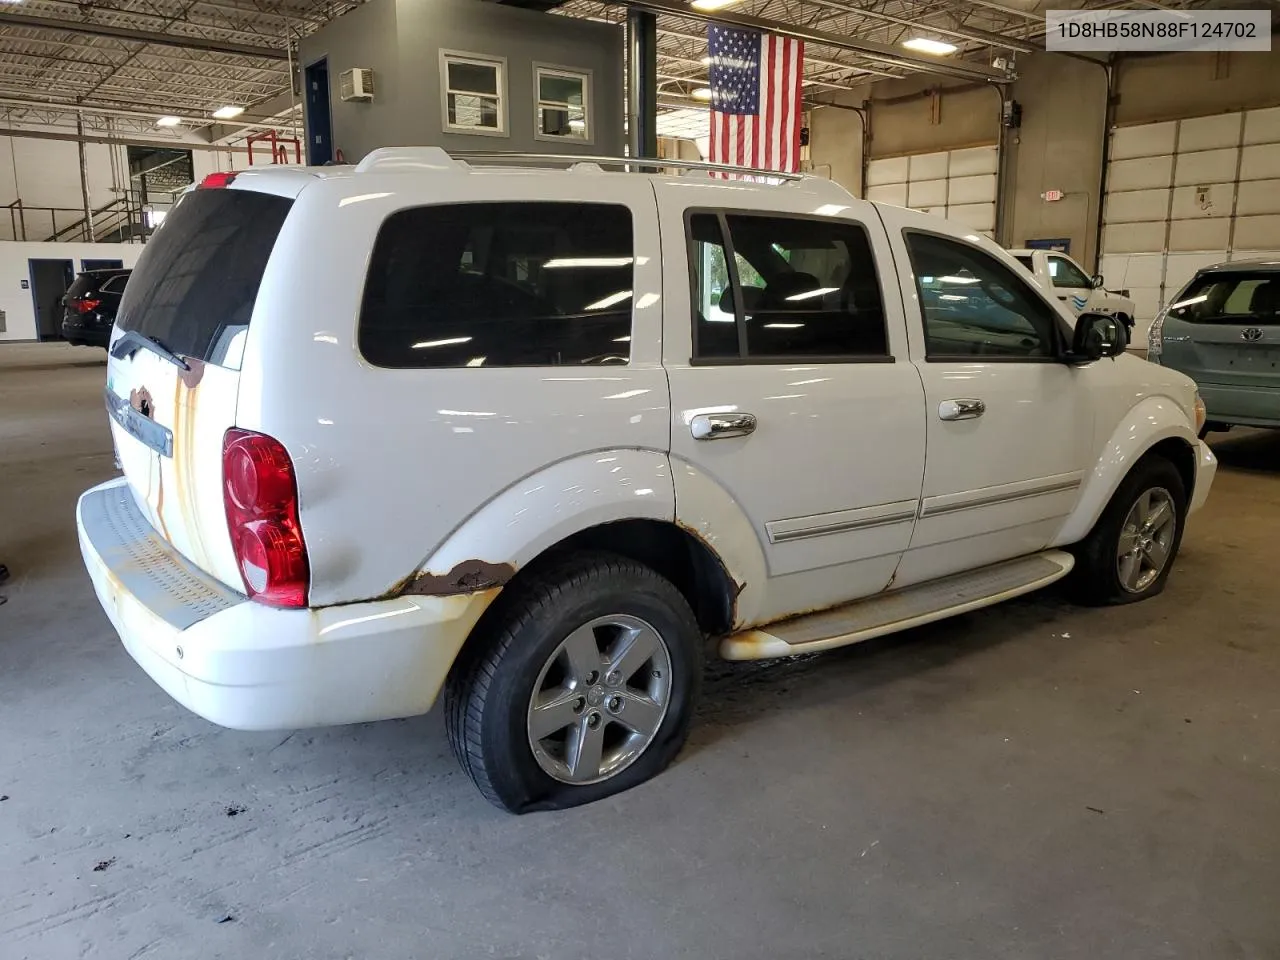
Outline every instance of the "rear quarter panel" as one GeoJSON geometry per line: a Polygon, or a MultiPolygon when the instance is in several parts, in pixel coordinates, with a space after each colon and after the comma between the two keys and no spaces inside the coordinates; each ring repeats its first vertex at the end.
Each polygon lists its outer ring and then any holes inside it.
{"type": "Polygon", "coordinates": [[[459,562],[514,563],[528,554],[512,544],[535,542],[551,529],[573,531],[569,516],[586,500],[595,505],[582,516],[611,518],[599,499],[646,502],[634,515],[672,518],[675,506],[669,483],[652,483],[653,456],[628,459],[628,484],[602,460],[618,449],[654,453],[665,466],[669,435],[667,381],[660,362],[660,259],[653,193],[645,179],[545,173],[439,172],[367,173],[321,180],[304,189],[282,231],[263,283],[245,351],[236,423],[277,437],[296,462],[303,529],[311,561],[311,605],[320,606],[383,596],[402,588],[447,540],[443,574],[459,562]],[[357,322],[370,252],[382,220],[398,209],[440,202],[550,199],[625,203],[631,208],[637,255],[635,275],[631,362],[627,365],[506,368],[381,369],[362,359],[357,342],[357,322]],[[469,524],[489,503],[502,503],[501,518],[469,524]],[[543,471],[576,458],[585,458],[585,469],[543,471]]]}

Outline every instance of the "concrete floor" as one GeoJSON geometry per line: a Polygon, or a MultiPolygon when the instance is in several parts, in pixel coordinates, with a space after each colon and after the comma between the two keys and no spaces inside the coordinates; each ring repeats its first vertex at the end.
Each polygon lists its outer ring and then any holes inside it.
{"type": "Polygon", "coordinates": [[[872,644],[805,659],[754,666],[714,665],[691,745],[666,775],[622,797],[571,812],[511,818],[484,804],[449,756],[439,717],[271,736],[220,730],[176,706],[127,658],[93,597],[74,542],[73,503],[80,490],[113,474],[101,394],[101,354],[85,349],[0,346],[0,559],[12,568],[0,630],[0,957],[17,958],[503,958],[1056,958],[1280,958],[1280,606],[1275,599],[1280,523],[1280,434],[1238,433],[1214,441],[1224,465],[1207,509],[1194,520],[1168,592],[1156,601],[1120,609],[1077,610],[1050,592],[872,644]]]}

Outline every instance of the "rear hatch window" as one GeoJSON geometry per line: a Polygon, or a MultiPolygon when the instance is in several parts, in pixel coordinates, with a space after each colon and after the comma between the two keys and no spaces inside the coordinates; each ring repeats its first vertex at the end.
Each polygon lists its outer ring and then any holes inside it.
{"type": "Polygon", "coordinates": [[[128,281],[117,317],[117,326],[155,339],[177,355],[223,366],[238,368],[245,334],[269,256],[293,202],[289,199],[265,193],[234,189],[201,189],[186,193],[148,243],[128,281]]]}
{"type": "Polygon", "coordinates": [[[1188,323],[1227,324],[1238,325],[1244,323],[1271,325],[1280,322],[1280,272],[1207,273],[1197,278],[1177,301],[1170,306],[1169,316],[1188,323]]]}
{"type": "MultiPolygon", "coordinates": [[[[1169,308],[1165,323],[1161,363],[1186,373],[1199,383],[1272,388],[1280,386],[1280,273],[1243,268],[1238,271],[1205,273],[1197,277],[1169,308]]],[[[1233,411],[1217,410],[1223,416],[1233,411]]],[[[1210,416],[1216,412],[1211,403],[1210,416]]]]}

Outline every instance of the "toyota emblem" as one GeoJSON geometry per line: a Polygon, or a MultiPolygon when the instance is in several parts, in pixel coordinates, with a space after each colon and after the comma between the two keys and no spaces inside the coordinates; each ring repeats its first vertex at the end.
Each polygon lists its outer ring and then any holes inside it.
{"type": "Polygon", "coordinates": [[[1263,335],[1263,330],[1257,327],[1248,327],[1241,330],[1241,338],[1248,342],[1255,342],[1260,340],[1263,335]]]}

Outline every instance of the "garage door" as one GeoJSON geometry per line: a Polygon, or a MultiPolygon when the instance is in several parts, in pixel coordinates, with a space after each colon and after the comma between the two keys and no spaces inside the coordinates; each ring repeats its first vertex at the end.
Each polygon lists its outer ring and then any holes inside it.
{"type": "Polygon", "coordinates": [[[903,206],[946,217],[967,225],[988,237],[993,237],[995,227],[998,156],[996,145],[991,145],[931,153],[871,160],[868,164],[866,180],[866,199],[903,206]]]}
{"type": "Polygon", "coordinates": [[[1112,131],[1105,202],[1101,268],[1110,289],[1127,289],[1135,302],[1139,327],[1145,327],[1198,268],[1217,262],[1280,255],[1280,107],[1116,128],[1112,131]]]}

